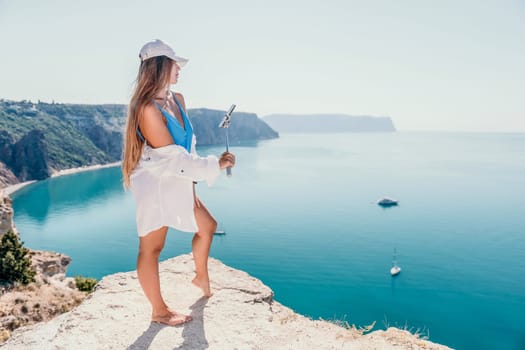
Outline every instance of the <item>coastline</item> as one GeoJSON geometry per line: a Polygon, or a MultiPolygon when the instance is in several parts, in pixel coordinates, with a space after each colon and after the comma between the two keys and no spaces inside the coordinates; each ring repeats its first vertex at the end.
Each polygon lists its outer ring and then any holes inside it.
{"type": "MultiPolygon", "coordinates": [[[[121,164],[121,160],[116,162],[109,163],[103,164],[97,164],[88,166],[84,166],[73,168],[65,169],[52,172],[51,178],[60,176],[69,175],[77,173],[105,168],[117,166],[121,164]]],[[[31,180],[7,186],[1,189],[4,193],[9,196],[24,187],[40,180],[31,180]]]]}
{"type": "Polygon", "coordinates": [[[1,189],[0,190],[1,191],[2,191],[4,195],[10,196],[13,193],[28,185],[37,181],[39,180],[30,180],[32,181],[28,181],[11,185],[5,187],[1,189]]]}
{"type": "Polygon", "coordinates": [[[79,167],[60,170],[54,172],[51,176],[51,177],[55,177],[77,173],[86,171],[95,170],[103,168],[113,167],[121,164],[121,160],[116,162],[103,164],[98,164],[87,166],[83,166],[79,167]]]}

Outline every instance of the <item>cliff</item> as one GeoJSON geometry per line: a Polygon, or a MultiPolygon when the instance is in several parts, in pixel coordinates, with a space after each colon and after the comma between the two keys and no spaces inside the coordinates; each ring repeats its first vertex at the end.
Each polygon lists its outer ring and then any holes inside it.
{"type": "Polygon", "coordinates": [[[11,230],[16,233],[18,233],[15,226],[13,219],[14,213],[12,206],[12,201],[10,197],[4,193],[4,190],[0,189],[0,237],[6,233],[11,230]]]}
{"type": "Polygon", "coordinates": [[[4,163],[0,162],[0,188],[3,188],[11,184],[14,184],[20,182],[17,178],[13,173],[4,163]]]}
{"type": "MultiPolygon", "coordinates": [[[[115,104],[95,105],[33,102],[24,100],[20,102],[0,99],[0,188],[25,181],[44,179],[61,170],[115,162],[121,160],[123,136],[126,118],[127,106],[115,104]]],[[[225,131],[217,127],[225,112],[223,111],[200,108],[187,110],[197,138],[198,146],[224,144],[225,140],[225,131]]],[[[279,135],[254,113],[233,113],[230,129],[230,142],[235,143],[243,141],[254,141],[275,138],[279,135]]]]}
{"type": "MultiPolygon", "coordinates": [[[[277,132],[273,130],[270,126],[260,119],[254,113],[234,112],[231,117],[231,123],[229,129],[229,138],[230,144],[235,144],[244,141],[252,141],[278,138],[279,136],[277,132]]],[[[188,113],[198,141],[198,145],[225,145],[225,130],[217,128],[224,116],[224,111],[199,108],[201,109],[190,109],[188,113]]]]}
{"type": "MultiPolygon", "coordinates": [[[[66,270],[71,261],[69,257],[63,254],[52,252],[36,250],[30,250],[31,267],[36,272],[35,281],[26,285],[0,285],[0,343],[10,337],[10,332],[19,327],[48,320],[63,312],[70,310],[84,300],[87,294],[78,290],[74,278],[66,277],[66,270]]],[[[13,211],[11,198],[0,189],[0,236],[11,230],[18,234],[13,221],[13,211]]]]}
{"type": "MultiPolygon", "coordinates": [[[[12,182],[12,178],[2,177],[1,182],[9,184],[31,180],[39,180],[47,178],[54,172],[58,170],[94,164],[103,164],[114,160],[113,156],[96,146],[97,139],[89,139],[90,128],[97,128],[100,112],[96,109],[86,111],[79,108],[75,109],[68,105],[40,103],[36,104],[26,101],[17,102],[4,100],[0,100],[0,161],[7,170],[15,176],[17,182],[12,182]],[[83,124],[75,124],[74,120],[80,119],[79,115],[92,120],[83,124]]],[[[108,134],[108,138],[112,136],[108,134]]]]}
{"type": "Polygon", "coordinates": [[[419,338],[406,331],[390,328],[385,331],[377,331],[364,335],[354,328],[347,328],[322,320],[313,320],[296,313],[275,300],[273,291],[259,280],[242,271],[234,269],[213,258],[208,261],[213,295],[210,299],[201,296],[201,291],[190,282],[194,274],[192,254],[185,254],[160,262],[161,288],[168,304],[178,311],[191,314],[193,319],[187,324],[175,327],[169,327],[150,322],[150,306],[141,289],[135,271],[114,274],[104,277],[95,288],[94,292],[77,307],[49,321],[17,329],[1,348],[6,349],[205,349],[421,349],[450,349],[419,338]]]}
{"type": "Polygon", "coordinates": [[[88,293],[78,291],[74,278],[65,276],[67,266],[72,260],[63,254],[45,251],[29,250],[33,269],[37,272],[35,276],[35,281],[26,285],[19,285],[9,288],[2,288],[0,295],[0,343],[8,338],[13,330],[23,326],[50,320],[57,315],[72,309],[84,300],[88,293]]]}
{"type": "Polygon", "coordinates": [[[306,133],[315,132],[395,132],[396,130],[390,117],[355,116],[340,114],[322,114],[302,115],[280,114],[271,114],[273,115],[264,116],[263,120],[273,128],[279,132],[302,132],[306,133]]]}

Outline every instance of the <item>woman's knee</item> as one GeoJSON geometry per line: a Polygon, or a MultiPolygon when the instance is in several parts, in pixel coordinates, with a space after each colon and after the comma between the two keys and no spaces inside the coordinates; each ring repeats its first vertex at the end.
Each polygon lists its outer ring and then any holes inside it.
{"type": "Polygon", "coordinates": [[[145,236],[140,238],[139,251],[139,255],[146,256],[154,256],[158,257],[160,254],[164,246],[167,229],[167,226],[160,229],[153,231],[149,233],[145,236]]]}
{"type": "Polygon", "coordinates": [[[210,213],[204,204],[201,201],[201,206],[194,209],[195,211],[195,217],[199,231],[198,233],[207,234],[213,234],[216,230],[217,226],[217,222],[213,216],[210,213]]]}
{"type": "Polygon", "coordinates": [[[217,226],[217,222],[216,221],[213,217],[209,216],[205,218],[200,219],[198,223],[199,232],[197,233],[204,234],[213,234],[216,230],[217,226]]]}
{"type": "Polygon", "coordinates": [[[217,228],[217,224],[218,225],[216,220],[212,217],[211,216],[210,225],[210,230],[213,234],[216,230],[217,228]]]}
{"type": "Polygon", "coordinates": [[[145,256],[159,257],[161,252],[163,248],[163,246],[159,246],[149,247],[140,246],[139,249],[139,256],[145,256]]]}

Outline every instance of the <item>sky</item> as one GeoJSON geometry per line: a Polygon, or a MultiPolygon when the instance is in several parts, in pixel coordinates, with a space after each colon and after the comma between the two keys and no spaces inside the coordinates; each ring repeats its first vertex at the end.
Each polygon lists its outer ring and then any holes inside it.
{"type": "Polygon", "coordinates": [[[190,58],[172,89],[184,95],[187,108],[208,108],[225,110],[234,103],[239,111],[256,113],[260,117],[275,113],[305,114],[330,113],[392,117],[397,130],[420,131],[525,132],[525,0],[364,1],[300,0],[141,1],[0,0],[0,99],[99,104],[108,103],[128,104],[139,64],[138,52],[145,42],[158,38],[171,44],[177,55],[190,58]]]}

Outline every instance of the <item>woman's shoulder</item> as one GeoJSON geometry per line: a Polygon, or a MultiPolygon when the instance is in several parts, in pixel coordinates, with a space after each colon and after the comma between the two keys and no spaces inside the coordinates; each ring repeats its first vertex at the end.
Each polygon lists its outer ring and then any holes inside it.
{"type": "Polygon", "coordinates": [[[160,110],[155,104],[153,101],[149,101],[151,102],[147,102],[144,106],[143,112],[139,119],[143,121],[149,121],[153,119],[155,120],[162,119],[164,122],[165,120],[164,116],[160,110]]]}

